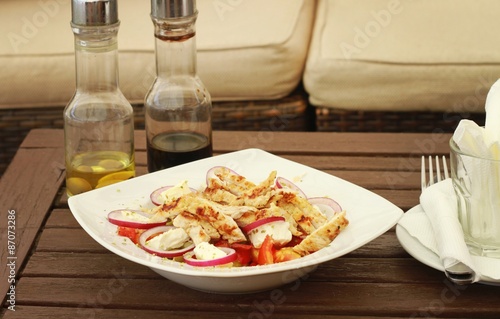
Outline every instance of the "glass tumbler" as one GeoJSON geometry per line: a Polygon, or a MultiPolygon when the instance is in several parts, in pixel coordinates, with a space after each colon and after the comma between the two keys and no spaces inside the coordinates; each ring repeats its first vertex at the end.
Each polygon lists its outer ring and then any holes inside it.
{"type": "Polygon", "coordinates": [[[496,160],[465,153],[459,149],[458,145],[451,138],[450,143],[450,158],[451,174],[454,188],[457,198],[458,216],[463,229],[465,240],[472,255],[500,258],[500,160],[496,160]]]}

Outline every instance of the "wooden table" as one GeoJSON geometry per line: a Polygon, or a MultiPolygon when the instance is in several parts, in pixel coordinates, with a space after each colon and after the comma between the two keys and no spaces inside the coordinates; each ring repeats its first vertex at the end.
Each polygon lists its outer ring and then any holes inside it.
{"type": "MultiPolygon", "coordinates": [[[[63,139],[62,130],[35,130],[29,134],[0,182],[1,232],[1,294],[6,297],[2,311],[5,318],[184,318],[279,318],[402,317],[497,317],[500,313],[500,288],[479,284],[466,287],[453,286],[442,273],[422,264],[408,255],[399,244],[393,229],[361,248],[347,255],[323,264],[300,283],[281,287],[282,297],[278,302],[272,299],[269,291],[254,294],[232,295],[209,294],[192,290],[171,282],[148,269],[112,254],[90,238],[74,219],[68,208],[64,188],[63,139]]],[[[448,134],[404,134],[245,132],[214,132],[214,146],[216,154],[252,147],[256,147],[327,172],[362,186],[386,198],[406,211],[418,203],[420,154],[448,154],[448,134]]],[[[143,130],[136,133],[138,174],[146,174],[145,136],[143,130]]]]}

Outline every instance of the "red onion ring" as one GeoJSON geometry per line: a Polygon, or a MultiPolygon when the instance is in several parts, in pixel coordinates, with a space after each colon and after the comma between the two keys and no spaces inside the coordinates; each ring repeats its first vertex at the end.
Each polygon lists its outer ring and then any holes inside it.
{"type": "Polygon", "coordinates": [[[311,197],[313,198],[308,198],[309,203],[313,205],[322,206],[326,206],[332,210],[333,210],[333,213],[337,213],[342,211],[342,207],[334,200],[330,198],[326,197],[311,197]]]}
{"type": "Polygon", "coordinates": [[[277,177],[275,183],[276,187],[280,189],[290,189],[296,192],[297,192],[298,195],[304,198],[307,198],[306,194],[295,184],[289,180],[283,177],[277,177]]]}
{"type": "Polygon", "coordinates": [[[272,222],[281,221],[285,221],[285,218],[281,216],[270,216],[272,217],[268,217],[260,219],[245,226],[244,226],[240,228],[244,231],[242,232],[248,233],[254,229],[261,226],[272,222]]]}
{"type": "Polygon", "coordinates": [[[219,177],[215,174],[217,174],[219,170],[228,170],[233,174],[239,176],[241,175],[229,168],[224,166],[215,166],[208,170],[206,176],[206,182],[208,186],[209,184],[209,180],[212,179],[219,179],[219,177]]]}
{"type": "MultiPolygon", "coordinates": [[[[154,191],[150,194],[150,199],[153,204],[157,206],[159,206],[163,204],[162,200],[161,199],[161,194],[165,191],[176,186],[166,186],[159,188],[154,191]]],[[[190,187],[191,192],[196,192],[196,190],[190,187]]]]}
{"type": "Polygon", "coordinates": [[[160,226],[153,228],[149,229],[140,235],[139,239],[139,243],[142,249],[143,249],[149,253],[161,257],[172,258],[180,256],[194,249],[195,245],[193,244],[181,249],[165,251],[166,250],[158,250],[150,247],[146,245],[146,241],[153,235],[160,233],[163,233],[169,230],[177,228],[173,226],[160,226]]]}
{"type": "Polygon", "coordinates": [[[225,252],[226,256],[214,259],[208,260],[200,260],[193,258],[194,254],[194,251],[191,251],[184,254],[184,261],[188,264],[192,266],[202,267],[211,266],[216,266],[226,264],[234,261],[238,258],[235,250],[231,248],[223,247],[216,247],[225,252]]]}
{"type": "Polygon", "coordinates": [[[124,212],[131,212],[142,216],[147,218],[151,218],[151,215],[150,215],[138,210],[120,209],[122,210],[116,210],[109,213],[107,218],[109,222],[115,225],[119,226],[135,228],[140,229],[147,229],[155,227],[164,225],[167,221],[166,219],[164,220],[152,222],[147,222],[139,221],[131,219],[126,219],[128,218],[121,213],[124,212]]]}

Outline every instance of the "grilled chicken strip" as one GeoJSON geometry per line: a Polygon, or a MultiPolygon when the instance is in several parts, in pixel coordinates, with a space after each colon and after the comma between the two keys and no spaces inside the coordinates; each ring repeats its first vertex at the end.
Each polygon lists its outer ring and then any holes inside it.
{"type": "Polygon", "coordinates": [[[288,212],[272,203],[269,208],[261,209],[255,212],[249,212],[242,214],[239,218],[235,218],[237,223],[241,228],[258,220],[265,218],[276,216],[284,217],[289,224],[290,225],[289,229],[294,236],[302,236],[306,234],[299,230],[296,222],[293,218],[288,212]]]}
{"type": "Polygon", "coordinates": [[[274,181],[276,177],[276,170],[270,173],[267,179],[258,185],[251,184],[245,179],[237,179],[238,175],[227,176],[223,175],[219,176],[220,179],[209,179],[207,187],[204,192],[205,196],[210,199],[219,203],[234,206],[251,206],[261,208],[268,206],[269,200],[275,195],[274,185],[274,181]],[[235,184],[241,181],[241,185],[235,184]]]}
{"type": "Polygon", "coordinates": [[[268,178],[258,185],[244,192],[242,196],[244,200],[244,205],[251,206],[259,208],[265,207],[269,205],[269,201],[275,193],[274,189],[274,185],[277,173],[276,171],[272,171],[269,175],[268,178]]]}
{"type": "Polygon", "coordinates": [[[349,223],[345,216],[346,214],[344,210],[342,212],[335,214],[332,219],[322,226],[303,239],[301,243],[293,247],[293,250],[303,256],[313,253],[329,245],[337,236],[349,223]]]}
{"type": "MultiPolygon", "coordinates": [[[[192,194],[185,194],[177,200],[175,205],[172,205],[168,214],[175,214],[174,216],[184,213],[188,213],[202,221],[208,222],[212,227],[216,229],[219,234],[230,243],[245,241],[246,238],[241,230],[236,223],[233,218],[225,214],[217,209],[218,204],[215,204],[209,200],[192,194]]],[[[202,223],[200,225],[204,227],[202,223]]]]}
{"type": "Polygon", "coordinates": [[[276,204],[279,208],[280,207],[289,213],[306,234],[310,234],[320,227],[324,225],[327,221],[326,215],[324,215],[310,204],[306,199],[299,196],[293,193],[282,192],[279,196],[275,196],[276,204]]]}
{"type": "Polygon", "coordinates": [[[238,196],[234,194],[230,191],[224,187],[221,181],[217,179],[209,179],[208,184],[204,191],[204,196],[213,201],[218,203],[228,205],[228,204],[235,205],[233,204],[242,201],[238,201],[238,196]]]}
{"type": "Polygon", "coordinates": [[[173,225],[176,227],[183,228],[188,234],[195,244],[203,241],[208,242],[212,239],[219,239],[220,235],[218,231],[207,222],[196,216],[188,212],[182,212],[173,219],[173,225]]]}
{"type": "Polygon", "coordinates": [[[247,190],[255,187],[256,185],[252,182],[248,180],[243,176],[234,173],[226,167],[219,167],[215,170],[214,175],[219,178],[214,178],[214,180],[220,184],[218,185],[222,187],[226,190],[233,194],[238,196],[242,194],[247,190]]]}

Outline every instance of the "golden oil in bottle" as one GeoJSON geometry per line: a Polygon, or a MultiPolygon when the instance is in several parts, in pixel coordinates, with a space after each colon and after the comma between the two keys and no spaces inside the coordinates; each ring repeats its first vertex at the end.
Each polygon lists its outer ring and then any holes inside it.
{"type": "Polygon", "coordinates": [[[120,89],[118,83],[118,33],[120,22],[118,18],[117,0],[101,0],[97,1],[79,0],[71,0],[72,12],[71,27],[74,34],[76,77],[76,91],[64,111],[66,182],[68,196],[74,195],[130,178],[135,175],[134,148],[134,119],[133,108],[120,89]]]}
{"type": "Polygon", "coordinates": [[[74,157],[71,163],[67,163],[67,179],[66,183],[68,196],[76,195],[91,190],[126,180],[135,176],[135,162],[133,157],[126,153],[114,151],[98,151],[79,154],[74,157]]]}

